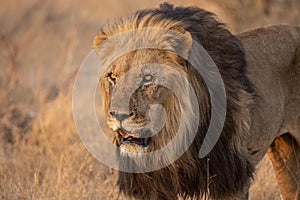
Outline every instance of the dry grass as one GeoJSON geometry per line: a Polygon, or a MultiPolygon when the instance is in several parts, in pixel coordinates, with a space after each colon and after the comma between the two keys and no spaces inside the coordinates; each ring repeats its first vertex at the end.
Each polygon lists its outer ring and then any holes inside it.
{"type": "Polygon", "coordinates": [[[0,184],[2,199],[103,199],[115,197],[117,191],[112,187],[114,184],[114,173],[94,160],[84,148],[80,142],[75,129],[71,113],[70,95],[59,95],[56,100],[41,105],[39,114],[33,123],[30,131],[21,138],[15,138],[14,142],[7,142],[1,152],[0,184]],[[105,191],[104,188],[111,188],[105,191]]]}
{"type": "MultiPolygon", "coordinates": [[[[85,1],[81,0],[51,1],[47,0],[9,1],[0,0],[0,57],[1,61],[0,82],[0,199],[124,199],[119,194],[115,186],[116,172],[109,169],[91,157],[81,143],[73,123],[71,105],[71,93],[74,74],[91,48],[92,39],[98,28],[108,18],[128,14],[135,10],[156,6],[162,1],[157,0],[149,1],[125,0],[121,2],[117,0],[108,1],[104,0],[85,1]]],[[[199,1],[188,0],[184,1],[172,0],[176,5],[194,5],[206,8],[217,13],[219,17],[225,21],[233,32],[239,32],[243,30],[272,23],[300,24],[300,17],[298,13],[299,2],[295,0],[275,0],[269,5],[265,5],[263,0],[254,2],[249,0],[241,1],[222,1],[216,0],[207,2],[203,0],[199,1]]],[[[256,180],[251,189],[250,199],[281,199],[269,160],[264,159],[260,166],[256,180]]]]}

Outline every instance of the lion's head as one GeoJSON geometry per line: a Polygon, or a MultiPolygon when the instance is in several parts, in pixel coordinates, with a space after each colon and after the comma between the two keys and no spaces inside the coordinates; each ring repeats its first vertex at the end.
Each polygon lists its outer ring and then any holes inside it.
{"type": "MultiPolygon", "coordinates": [[[[188,84],[200,85],[202,86],[197,88],[195,95],[201,95],[201,101],[208,102],[208,96],[203,83],[198,80],[197,73],[193,72],[193,68],[188,67],[185,58],[191,48],[192,42],[191,34],[180,27],[175,23],[169,23],[168,27],[163,29],[158,29],[161,26],[153,24],[152,28],[146,29],[141,25],[136,32],[132,28],[121,30],[112,35],[120,35],[117,39],[108,37],[103,40],[106,35],[103,31],[96,36],[95,41],[95,45],[99,55],[105,58],[103,64],[105,66],[100,79],[100,86],[104,99],[104,108],[108,127],[115,132],[117,143],[120,147],[122,154],[150,152],[158,149],[167,144],[176,135],[180,120],[184,119],[184,126],[190,127],[195,120],[195,112],[198,108],[198,102],[193,103],[189,93],[190,88],[188,84]],[[115,47],[125,49],[126,51],[112,61],[108,55],[115,51],[119,51],[115,47]],[[134,36],[134,43],[129,42],[125,44],[125,41],[130,41],[134,36]],[[174,41],[172,43],[168,42],[171,36],[174,41]],[[151,49],[147,44],[155,44],[151,49]],[[132,52],[126,49],[133,46],[132,52]],[[117,45],[121,43],[125,45],[121,47],[117,45]],[[134,44],[139,43],[140,47],[134,44]],[[190,75],[195,73],[195,77],[190,75]],[[177,94],[173,94],[175,89],[177,94]]],[[[205,107],[202,114],[207,113],[209,107],[205,107]]]]}
{"type": "MultiPolygon", "coordinates": [[[[194,120],[195,108],[199,113],[196,135],[188,149],[179,159],[162,169],[144,174],[119,173],[119,188],[127,195],[143,199],[175,199],[179,195],[186,197],[197,197],[207,194],[214,198],[222,198],[239,197],[240,193],[248,184],[253,171],[253,166],[247,158],[246,153],[241,146],[248,131],[250,107],[253,101],[254,92],[250,83],[245,75],[246,62],[242,47],[237,39],[219,22],[215,18],[213,14],[195,7],[183,8],[174,8],[168,4],[163,4],[160,9],[140,11],[129,17],[110,22],[99,31],[94,40],[94,47],[103,60],[104,68],[99,81],[104,100],[104,108],[107,124],[114,133],[122,154],[150,152],[159,149],[170,142],[177,132],[182,118],[184,122],[184,129],[187,133],[194,120]],[[202,78],[187,60],[192,44],[192,38],[201,44],[215,62],[224,80],[227,97],[227,114],[223,131],[219,140],[213,150],[206,158],[200,159],[198,153],[206,133],[211,115],[210,97],[206,86],[202,78]],[[160,34],[148,30],[141,36],[121,37],[117,40],[109,40],[114,36],[130,30],[147,28],[148,27],[156,27],[171,31],[160,34]],[[124,53],[112,61],[112,57],[123,45],[136,48],[124,53]],[[191,85],[197,99],[197,105],[191,100],[190,89],[187,85],[191,85]],[[145,44],[154,43],[157,48],[137,48],[145,44]],[[165,87],[162,81],[168,83],[171,87],[165,87]],[[180,33],[183,37],[178,37],[173,31],[180,33]],[[174,94],[175,87],[178,94],[174,94]]],[[[162,155],[162,159],[168,159],[168,155],[162,155]]]]}

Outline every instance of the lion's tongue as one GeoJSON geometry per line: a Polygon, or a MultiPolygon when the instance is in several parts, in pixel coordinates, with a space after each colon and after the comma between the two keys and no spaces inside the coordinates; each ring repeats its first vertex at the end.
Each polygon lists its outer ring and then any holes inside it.
{"type": "Polygon", "coordinates": [[[138,138],[138,134],[136,133],[128,133],[121,130],[120,129],[120,134],[121,134],[123,138],[127,138],[131,136],[131,137],[136,138],[138,138]]]}

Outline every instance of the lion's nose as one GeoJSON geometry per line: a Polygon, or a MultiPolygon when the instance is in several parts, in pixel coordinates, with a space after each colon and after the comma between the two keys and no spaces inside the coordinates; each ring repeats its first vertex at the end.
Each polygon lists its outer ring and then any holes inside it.
{"type": "Polygon", "coordinates": [[[130,114],[120,113],[114,112],[110,112],[111,115],[119,121],[121,122],[126,119],[130,117],[132,115],[130,114]]]}

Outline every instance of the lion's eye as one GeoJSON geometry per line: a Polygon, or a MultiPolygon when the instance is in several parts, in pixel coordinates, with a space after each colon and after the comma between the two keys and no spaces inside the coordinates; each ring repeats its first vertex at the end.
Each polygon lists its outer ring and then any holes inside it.
{"type": "Polygon", "coordinates": [[[148,74],[144,75],[144,79],[143,77],[144,81],[148,82],[151,81],[152,81],[153,77],[151,74],[148,74]]]}
{"type": "Polygon", "coordinates": [[[116,81],[117,75],[115,75],[115,74],[111,72],[111,74],[110,72],[108,76],[114,83],[116,81]]]}

